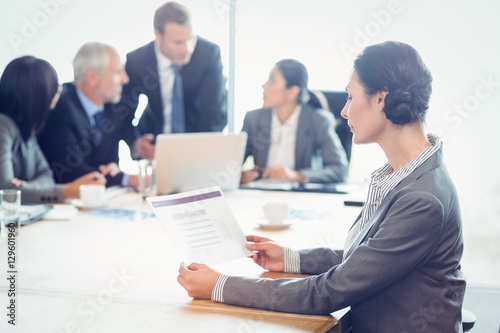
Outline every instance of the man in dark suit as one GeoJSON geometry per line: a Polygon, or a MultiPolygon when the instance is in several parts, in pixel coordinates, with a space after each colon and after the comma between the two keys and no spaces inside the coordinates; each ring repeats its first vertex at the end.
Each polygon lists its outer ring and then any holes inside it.
{"type": "Polygon", "coordinates": [[[121,113],[127,114],[131,124],[138,106],[139,94],[148,96],[148,104],[138,123],[136,137],[124,137],[135,156],[146,158],[154,158],[154,146],[143,141],[141,146],[135,140],[140,134],[151,142],[157,134],[176,132],[201,132],[222,131],[227,122],[227,111],[225,81],[222,72],[220,49],[217,45],[201,37],[193,35],[189,11],[183,6],[174,2],[167,2],[156,10],[154,18],[155,40],[127,54],[126,71],[131,81],[125,86],[120,104],[116,106],[121,113]],[[184,104],[181,127],[176,129],[172,121],[175,111],[173,106],[175,97],[174,92],[177,69],[180,73],[180,81],[182,81],[182,100],[184,104]]]}
{"type": "Polygon", "coordinates": [[[138,182],[138,176],[125,174],[118,169],[118,151],[120,137],[124,136],[123,131],[128,129],[123,113],[116,112],[110,103],[116,103],[121,99],[122,86],[128,82],[128,77],[123,68],[117,51],[109,45],[96,42],[91,42],[83,45],[78,51],[73,62],[75,81],[70,83],[65,83],[58,103],[55,108],[49,114],[44,128],[38,136],[38,141],[52,169],[56,183],[66,183],[92,171],[97,170],[107,177],[107,186],[117,185],[137,187],[138,182]]]}

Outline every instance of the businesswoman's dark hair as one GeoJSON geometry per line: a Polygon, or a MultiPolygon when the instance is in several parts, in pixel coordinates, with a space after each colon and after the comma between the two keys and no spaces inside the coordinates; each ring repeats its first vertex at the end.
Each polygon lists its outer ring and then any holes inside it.
{"type": "Polygon", "coordinates": [[[365,94],[369,97],[380,91],[388,92],[385,98],[385,104],[384,111],[387,118],[395,124],[404,124],[418,122],[424,122],[429,105],[429,101],[432,91],[432,77],[430,72],[423,62],[417,51],[411,46],[402,42],[388,41],[383,43],[366,47],[358,56],[354,63],[354,68],[364,88],[365,94]]]}
{"type": "Polygon", "coordinates": [[[307,86],[308,82],[308,73],[306,67],[300,62],[296,60],[292,59],[285,59],[278,61],[275,65],[279,70],[284,78],[286,82],[286,87],[289,88],[293,86],[299,86],[299,92],[297,100],[297,104],[303,105],[307,103],[310,98],[310,94],[307,86]]]}
{"type": "Polygon", "coordinates": [[[59,87],[57,74],[55,70],[47,61],[31,56],[24,56],[15,59],[8,64],[3,73],[0,79],[0,113],[6,114],[15,122],[21,133],[23,140],[27,141],[32,135],[36,135],[42,128],[49,112],[51,103],[57,92],[59,87]]]}

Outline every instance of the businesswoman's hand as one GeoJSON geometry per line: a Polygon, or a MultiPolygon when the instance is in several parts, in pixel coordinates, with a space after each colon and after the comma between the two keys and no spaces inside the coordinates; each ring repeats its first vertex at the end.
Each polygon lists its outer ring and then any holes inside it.
{"type": "Polygon", "coordinates": [[[11,184],[18,188],[21,188],[27,185],[27,182],[23,180],[17,178],[13,178],[11,181],[11,184]]]}
{"type": "Polygon", "coordinates": [[[253,257],[254,262],[260,266],[270,271],[280,272],[284,271],[284,248],[273,241],[267,238],[253,235],[247,235],[246,238],[248,242],[246,246],[247,248],[255,253],[253,257]]]}
{"type": "Polygon", "coordinates": [[[285,181],[300,182],[302,183],[305,182],[305,176],[299,172],[291,169],[287,167],[279,165],[272,165],[274,166],[269,166],[265,168],[262,174],[262,178],[272,178],[285,181]]]}
{"type": "Polygon", "coordinates": [[[220,274],[206,265],[197,263],[192,263],[187,267],[184,262],[180,264],[179,273],[177,279],[178,283],[187,291],[189,296],[198,299],[211,299],[212,291],[220,274]]]}

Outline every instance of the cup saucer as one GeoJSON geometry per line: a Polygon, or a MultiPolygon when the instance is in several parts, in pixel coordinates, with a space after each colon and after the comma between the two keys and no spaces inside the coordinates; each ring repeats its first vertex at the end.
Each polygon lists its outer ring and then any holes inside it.
{"type": "Polygon", "coordinates": [[[279,230],[288,228],[295,223],[289,221],[285,221],[281,223],[272,224],[267,221],[262,221],[264,222],[258,222],[258,226],[259,224],[260,228],[270,230],[279,230]]]}
{"type": "Polygon", "coordinates": [[[93,210],[102,208],[107,204],[103,203],[102,203],[98,205],[91,206],[87,205],[80,199],[73,199],[72,201],[71,199],[71,204],[81,210],[93,210]]]}

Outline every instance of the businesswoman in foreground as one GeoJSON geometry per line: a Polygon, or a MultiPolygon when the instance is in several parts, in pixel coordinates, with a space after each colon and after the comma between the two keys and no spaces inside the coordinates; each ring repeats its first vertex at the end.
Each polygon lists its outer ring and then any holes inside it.
{"type": "MultiPolygon", "coordinates": [[[[0,189],[17,188],[21,190],[21,203],[60,202],[69,197],[79,197],[79,186],[83,184],[100,184],[105,183],[104,177],[97,172],[85,175],[73,182],[61,185],[55,185],[51,170],[36,140],[36,135],[44,125],[48,112],[55,107],[59,97],[59,88],[57,74],[53,67],[46,61],[32,56],[23,56],[10,62],[5,69],[0,79],[0,189]]],[[[61,143],[61,149],[64,149],[64,143],[61,143]]]]}
{"type": "Polygon", "coordinates": [[[309,278],[276,280],[226,276],[198,263],[180,266],[178,280],[191,297],[210,298],[216,301],[243,306],[250,306],[279,311],[309,314],[327,314],[345,307],[351,306],[353,332],[461,332],[461,310],[466,281],[459,268],[463,250],[460,210],[456,192],[443,161],[441,143],[438,137],[424,134],[424,123],[431,91],[432,76],[419,55],[410,45],[397,42],[386,42],[368,47],[355,59],[353,72],[347,87],[349,98],[342,112],[343,117],[347,118],[357,144],[376,142],[384,151],[389,162],[373,173],[366,204],[350,230],[343,251],[324,248],[297,251],[282,247],[267,238],[247,235],[248,248],[255,252],[253,260],[267,270],[311,274],[309,278]]]}

